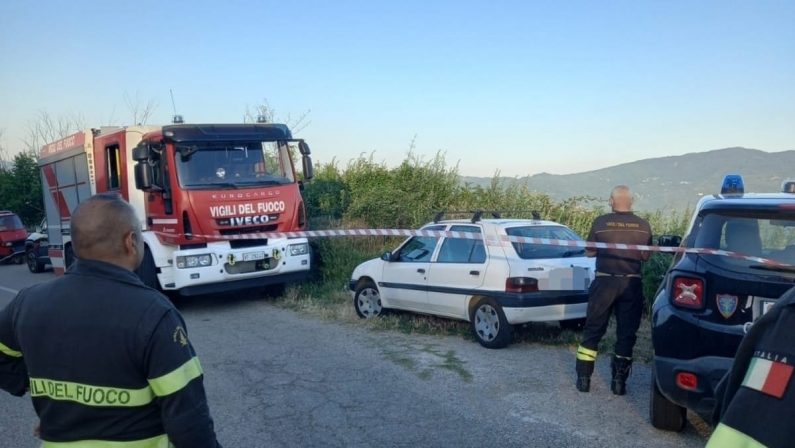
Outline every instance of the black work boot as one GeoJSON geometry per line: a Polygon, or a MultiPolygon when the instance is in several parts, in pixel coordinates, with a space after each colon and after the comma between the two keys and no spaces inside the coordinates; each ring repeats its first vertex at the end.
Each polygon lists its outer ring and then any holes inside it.
{"type": "Polygon", "coordinates": [[[577,379],[576,384],[577,390],[581,392],[590,392],[590,384],[591,376],[594,370],[594,361],[586,361],[577,359],[576,364],[577,379]]]}
{"type": "Polygon", "coordinates": [[[626,381],[631,371],[632,360],[631,358],[614,355],[611,362],[612,375],[611,388],[612,392],[616,395],[626,395],[626,381]]]}

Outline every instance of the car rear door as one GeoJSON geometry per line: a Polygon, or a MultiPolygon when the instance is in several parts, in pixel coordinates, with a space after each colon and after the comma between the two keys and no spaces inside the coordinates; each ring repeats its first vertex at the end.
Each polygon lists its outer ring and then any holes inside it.
{"type": "Polygon", "coordinates": [[[476,235],[480,237],[475,239],[453,238],[447,237],[442,240],[438,254],[430,266],[430,270],[428,274],[428,308],[435,314],[464,319],[468,319],[467,298],[473,294],[473,290],[483,284],[488,259],[484,244],[482,228],[478,225],[453,225],[448,229],[453,232],[464,232],[476,235]]]}

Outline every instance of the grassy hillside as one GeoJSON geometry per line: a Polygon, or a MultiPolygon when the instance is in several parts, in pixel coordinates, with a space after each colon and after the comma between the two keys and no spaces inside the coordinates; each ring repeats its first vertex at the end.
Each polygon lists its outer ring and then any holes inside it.
{"type": "MultiPolygon", "coordinates": [[[[745,179],[746,191],[764,192],[777,191],[783,179],[795,177],[795,150],[771,153],[753,149],[739,148],[727,148],[718,150],[642,160],[597,170],[574,174],[558,175],[543,173],[527,177],[502,179],[508,184],[526,185],[529,190],[547,195],[554,200],[559,201],[572,197],[593,196],[604,200],[614,184],[628,184],[636,194],[636,209],[644,211],[671,209],[677,210],[692,209],[701,196],[718,192],[724,175],[728,173],[741,173],[745,179]]],[[[493,182],[492,178],[462,177],[462,182],[474,185],[487,185],[493,182]]]]}

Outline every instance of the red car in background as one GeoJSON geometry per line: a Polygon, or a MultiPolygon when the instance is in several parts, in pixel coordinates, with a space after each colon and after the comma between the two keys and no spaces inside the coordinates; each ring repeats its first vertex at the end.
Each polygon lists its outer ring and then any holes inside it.
{"type": "Polygon", "coordinates": [[[20,264],[24,261],[25,244],[28,233],[19,217],[15,213],[8,211],[0,211],[0,262],[14,261],[15,263],[20,264]]]}

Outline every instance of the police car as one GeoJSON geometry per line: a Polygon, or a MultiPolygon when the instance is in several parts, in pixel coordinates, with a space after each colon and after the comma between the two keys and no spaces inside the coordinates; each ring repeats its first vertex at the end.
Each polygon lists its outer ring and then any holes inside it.
{"type": "Polygon", "coordinates": [[[715,386],[729,369],[740,342],[750,325],[770,308],[782,294],[795,285],[795,181],[784,182],[782,192],[769,194],[745,194],[742,177],[730,174],[724,181],[721,194],[704,197],[699,202],[684,240],[671,236],[660,237],[659,245],[681,245],[686,248],[708,249],[699,253],[678,254],[674,259],[656,295],[652,311],[652,338],[654,353],[650,414],[651,424],[660,429],[679,431],[685,426],[687,408],[706,416],[713,410],[715,386]],[[710,253],[709,249],[729,252],[723,253],[710,253]]]}
{"type": "Polygon", "coordinates": [[[355,310],[361,318],[374,318],[388,309],[396,309],[468,321],[477,342],[488,348],[500,348],[510,344],[513,334],[513,325],[534,321],[560,321],[563,327],[577,327],[583,325],[588,299],[587,289],[594,275],[594,260],[586,257],[584,248],[510,242],[507,237],[546,238],[556,240],[582,241],[574,231],[558,223],[536,219],[481,219],[478,213],[473,219],[436,221],[423,226],[420,230],[457,232],[466,237],[440,236],[412,236],[391,252],[387,252],[377,259],[366,261],[355,268],[350,283],[355,310]]]}

